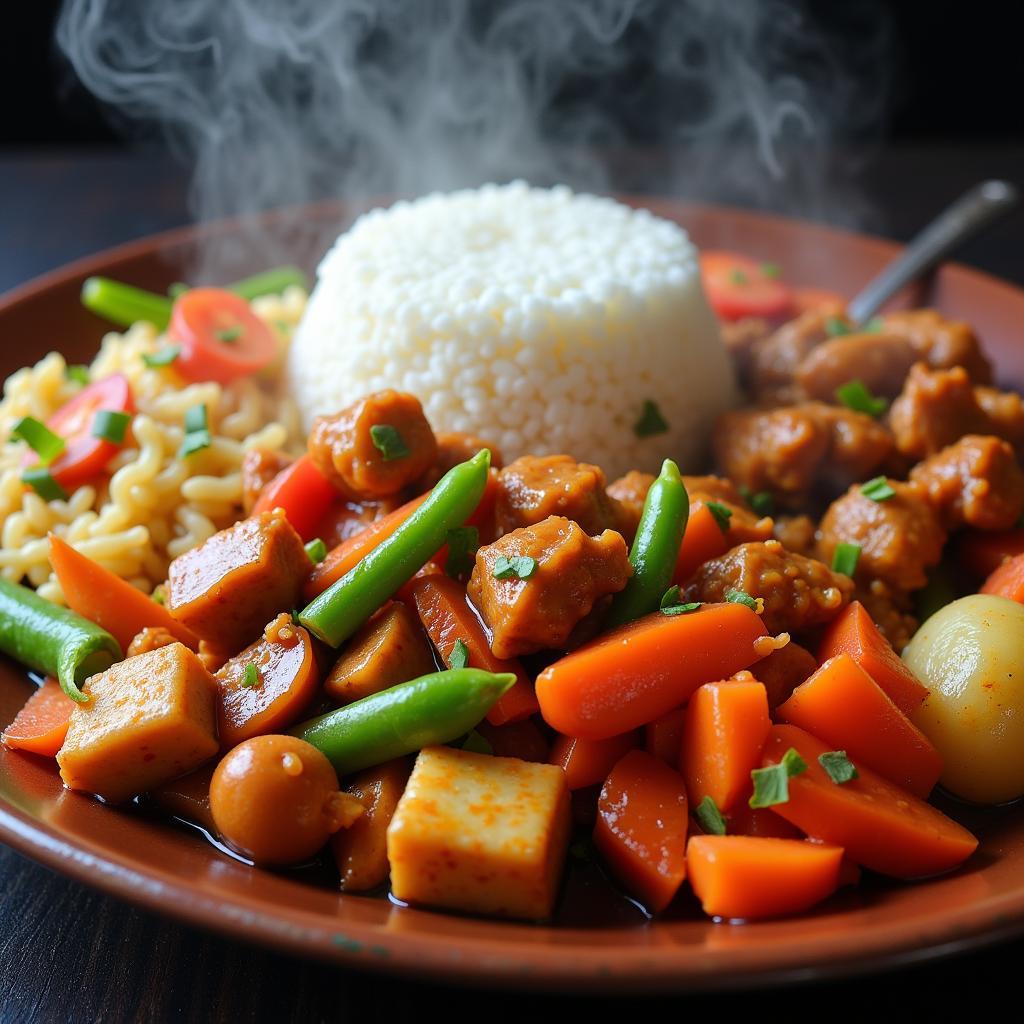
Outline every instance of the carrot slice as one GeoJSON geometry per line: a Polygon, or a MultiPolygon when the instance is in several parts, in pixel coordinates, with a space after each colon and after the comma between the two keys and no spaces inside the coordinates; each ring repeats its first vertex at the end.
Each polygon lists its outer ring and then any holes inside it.
{"type": "Polygon", "coordinates": [[[671,902],[686,876],[685,843],[688,826],[688,803],[683,777],[646,751],[634,750],[623,757],[613,768],[601,790],[593,838],[598,850],[619,881],[651,911],[661,911],[671,902]]]}
{"type": "Polygon", "coordinates": [[[679,768],[682,742],[685,708],[681,707],[668,712],[645,726],[645,749],[673,768],[679,768]]]}
{"type": "Polygon", "coordinates": [[[68,730],[71,712],[76,703],[63,692],[55,680],[48,678],[30,697],[0,737],[4,745],[11,749],[17,749],[46,756],[55,756],[62,746],[68,730]]]}
{"type": "Polygon", "coordinates": [[[657,612],[616,629],[548,666],[537,678],[537,695],[544,720],[561,734],[602,740],[642,726],[681,705],[703,683],[726,677],[752,664],[761,656],[756,641],[767,635],[759,616],[749,608],[737,603],[709,604],[690,614],[670,615],[657,612]]]}
{"type": "Polygon", "coordinates": [[[722,812],[728,812],[750,787],[750,772],[759,766],[762,748],[771,726],[765,687],[758,681],[727,680],[703,685],[692,695],[687,708],[684,725],[681,767],[691,801],[696,807],[709,795],[722,812]]]}
{"type": "Polygon", "coordinates": [[[861,603],[856,601],[850,604],[834,619],[825,632],[818,653],[818,659],[821,663],[842,653],[849,654],[871,677],[905,715],[911,715],[927,697],[928,690],[900,658],[879,630],[861,603]]]}
{"type": "Polygon", "coordinates": [[[942,770],[942,758],[938,751],[898,708],[866,672],[846,653],[827,661],[778,708],[777,713],[782,720],[802,728],[834,748],[845,750],[856,766],[865,765],[925,800],[937,782],[942,770]]]}
{"type": "Polygon", "coordinates": [[[409,591],[417,612],[430,638],[445,664],[449,664],[457,641],[461,641],[467,648],[469,666],[496,673],[509,672],[517,676],[516,682],[489,711],[485,719],[493,725],[501,725],[530,717],[539,707],[533,686],[518,659],[498,659],[491,650],[490,641],[483,626],[469,603],[463,586],[447,576],[431,575],[413,581],[409,591]]]}
{"type": "Polygon", "coordinates": [[[964,530],[957,539],[955,547],[957,562],[966,573],[976,579],[982,579],[993,573],[1005,560],[1024,553],[1024,527],[1003,531],[964,530]]]}
{"type": "Polygon", "coordinates": [[[1024,553],[1008,559],[992,572],[981,587],[979,592],[1004,597],[1019,603],[1024,603],[1024,553]]]}
{"type": "Polygon", "coordinates": [[[803,912],[831,895],[838,888],[843,852],[841,847],[799,840],[744,836],[705,836],[691,836],[687,848],[687,866],[691,885],[707,914],[712,917],[752,920],[803,912]]]}
{"type": "Polygon", "coordinates": [[[788,779],[789,799],[771,809],[815,839],[842,846],[851,859],[862,866],[897,878],[920,878],[944,872],[963,862],[977,848],[978,840],[963,827],[933,807],[868,769],[858,765],[859,777],[841,785],[833,783],[817,759],[831,747],[794,725],[774,725],[765,746],[762,760],[765,766],[779,763],[789,748],[794,748],[808,765],[805,771],[788,779]]]}
{"type": "Polygon", "coordinates": [[[636,731],[602,740],[584,740],[558,735],[555,740],[549,758],[549,763],[559,765],[565,771],[567,783],[570,790],[582,789],[603,782],[619,760],[638,745],[638,736],[636,731]]]}
{"type": "Polygon", "coordinates": [[[678,556],[673,582],[680,585],[685,584],[704,562],[724,554],[730,547],[727,535],[723,530],[708,507],[702,501],[694,501],[690,507],[689,516],[678,556]]]}
{"type": "Polygon", "coordinates": [[[198,638],[185,625],[173,618],[167,610],[127,582],[72,547],[52,532],[49,536],[49,559],[68,605],[73,610],[105,629],[116,638],[124,652],[133,638],[145,627],[161,627],[194,651],[198,646],[198,638]]]}

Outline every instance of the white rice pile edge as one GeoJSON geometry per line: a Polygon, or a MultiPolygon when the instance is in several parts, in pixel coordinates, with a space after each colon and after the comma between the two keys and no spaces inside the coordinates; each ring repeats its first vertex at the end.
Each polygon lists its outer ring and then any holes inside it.
{"type": "Polygon", "coordinates": [[[633,468],[656,472],[664,457],[676,458],[684,472],[700,469],[715,416],[736,402],[736,386],[715,318],[702,292],[696,249],[679,225],[606,198],[574,193],[566,187],[540,189],[517,183],[425,197],[367,213],[340,237],[319,266],[317,284],[288,354],[289,384],[308,428],[316,415],[334,413],[365,394],[390,387],[416,394],[435,430],[471,432],[498,445],[508,460],[523,454],[565,453],[603,467],[611,480],[633,468]],[[636,427],[648,402],[655,402],[668,426],[662,433],[639,437],[636,427]]]}

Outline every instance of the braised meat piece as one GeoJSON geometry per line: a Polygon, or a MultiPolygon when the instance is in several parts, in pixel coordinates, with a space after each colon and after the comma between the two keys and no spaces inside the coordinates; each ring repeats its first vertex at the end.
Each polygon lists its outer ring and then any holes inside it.
{"type": "Polygon", "coordinates": [[[921,486],[926,497],[940,515],[947,529],[951,530],[966,525],[988,530],[1006,530],[1016,525],[1024,511],[1024,475],[1008,442],[995,437],[969,434],[915,466],[910,475],[911,481],[921,486]]]}
{"type": "Polygon", "coordinates": [[[882,316],[883,331],[888,334],[895,334],[905,337],[914,345],[919,358],[934,368],[950,368],[961,365],[975,384],[989,384],[992,378],[991,366],[970,326],[966,322],[949,320],[933,308],[892,312],[882,316]]]}
{"type": "Polygon", "coordinates": [[[992,434],[1008,441],[1019,453],[1024,454],[1024,399],[1019,393],[1011,391],[1001,391],[995,388],[977,387],[974,394],[986,418],[986,426],[982,429],[974,432],[992,434]]]}
{"type": "Polygon", "coordinates": [[[432,488],[442,476],[455,466],[472,458],[483,448],[489,449],[491,454],[490,468],[499,469],[504,465],[501,451],[496,445],[465,432],[438,432],[436,436],[437,453],[434,464],[415,482],[413,489],[420,493],[432,488]]]}
{"type": "Polygon", "coordinates": [[[819,555],[830,564],[837,544],[841,542],[856,544],[860,549],[857,572],[858,578],[883,580],[897,591],[908,591],[920,588],[927,582],[926,569],[938,563],[946,538],[946,531],[939,516],[918,485],[888,480],[888,486],[896,493],[883,500],[875,500],[863,493],[860,484],[856,484],[830,505],[819,526],[819,555]]]}
{"type": "Polygon", "coordinates": [[[301,585],[312,568],[302,540],[279,509],[243,520],[215,534],[199,546],[173,560],[169,566],[166,606],[172,615],[218,651],[237,652],[262,633],[264,625],[284,609],[294,608],[300,600],[301,585]]]}
{"type": "Polygon", "coordinates": [[[793,690],[807,679],[818,667],[816,658],[805,648],[791,641],[784,646],[775,650],[752,666],[750,673],[766,687],[769,709],[773,711],[789,697],[793,690]]]}
{"type": "Polygon", "coordinates": [[[609,485],[606,490],[608,495],[617,505],[619,516],[619,530],[629,541],[635,536],[639,523],[647,493],[655,479],[653,474],[632,470],[609,485]]]}
{"type": "Polygon", "coordinates": [[[361,399],[335,415],[317,417],[308,440],[308,452],[317,466],[345,497],[357,500],[375,500],[397,494],[434,466],[437,458],[437,443],[420,403],[413,395],[392,390],[384,390],[361,399]]]}
{"type": "Polygon", "coordinates": [[[797,368],[794,377],[795,385],[809,398],[829,402],[835,401],[837,389],[852,380],[860,380],[874,394],[891,398],[899,393],[907,373],[918,357],[916,348],[908,339],[899,335],[867,332],[859,332],[839,336],[822,342],[806,355],[797,368]]]}
{"type": "Polygon", "coordinates": [[[540,523],[552,516],[561,516],[573,520],[589,535],[596,535],[607,529],[617,529],[622,517],[618,504],[606,491],[606,478],[599,466],[574,461],[569,455],[531,456],[527,455],[516,460],[501,470],[498,476],[499,488],[496,505],[496,523],[499,534],[540,523]]]}
{"type": "Polygon", "coordinates": [[[576,522],[561,516],[551,516],[539,523],[515,530],[478,550],[475,564],[468,586],[468,594],[491,633],[491,649],[497,657],[508,658],[541,650],[564,648],[573,627],[589,613],[597,600],[624,588],[632,572],[625,542],[620,534],[610,529],[595,537],[588,536],[576,522]]]}
{"type": "Polygon", "coordinates": [[[704,562],[686,589],[686,601],[717,602],[725,600],[729,591],[737,590],[764,601],[762,619],[769,633],[798,633],[811,627],[828,622],[848,603],[853,591],[853,581],[818,561],[786,550],[778,540],[740,544],[720,557],[704,562]]]}
{"type": "Polygon", "coordinates": [[[815,309],[806,312],[786,323],[753,348],[751,363],[752,385],[755,394],[763,398],[792,394],[794,377],[801,363],[818,345],[830,338],[829,327],[832,320],[836,319],[834,311],[815,309]]]}
{"type": "Polygon", "coordinates": [[[263,488],[293,461],[292,457],[282,452],[257,447],[247,451],[243,457],[241,468],[243,510],[247,516],[251,512],[263,488]]]}
{"type": "Polygon", "coordinates": [[[722,322],[720,326],[722,340],[732,362],[741,385],[746,388],[750,386],[753,368],[754,352],[758,345],[764,342],[773,332],[769,321],[759,317],[744,317],[738,320],[722,322]]]}
{"type": "Polygon", "coordinates": [[[909,592],[893,587],[879,579],[857,581],[855,597],[864,607],[875,624],[898,654],[908,644],[918,627],[918,620],[913,611],[913,601],[909,592]]]}
{"type": "Polygon", "coordinates": [[[777,517],[774,522],[773,535],[789,551],[813,557],[816,551],[816,524],[812,518],[804,514],[777,517]]]}
{"type": "Polygon", "coordinates": [[[162,627],[144,627],[131,641],[125,653],[125,657],[129,658],[168,646],[179,641],[170,632],[162,627]]]}

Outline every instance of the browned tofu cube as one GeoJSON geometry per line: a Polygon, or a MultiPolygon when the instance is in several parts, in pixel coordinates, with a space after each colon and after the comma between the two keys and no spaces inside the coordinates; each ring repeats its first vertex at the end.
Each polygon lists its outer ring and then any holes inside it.
{"type": "Polygon", "coordinates": [[[237,653],[260,635],[265,625],[283,611],[291,611],[299,601],[301,585],[312,567],[301,538],[288,521],[280,508],[243,520],[214,535],[198,547],[176,558],[170,565],[167,592],[167,607],[171,614],[217,651],[237,653]]]}
{"type": "Polygon", "coordinates": [[[420,623],[407,606],[398,601],[387,605],[355,634],[325,680],[324,688],[330,698],[342,704],[350,703],[398,684],[432,672],[436,669],[431,649],[420,623]]]}
{"type": "Polygon", "coordinates": [[[88,680],[83,688],[90,700],[73,708],[67,735],[57,758],[62,779],[68,788],[90,792],[117,803],[193,770],[217,753],[215,702],[216,683],[196,654],[178,642],[122,661],[88,680]]]}

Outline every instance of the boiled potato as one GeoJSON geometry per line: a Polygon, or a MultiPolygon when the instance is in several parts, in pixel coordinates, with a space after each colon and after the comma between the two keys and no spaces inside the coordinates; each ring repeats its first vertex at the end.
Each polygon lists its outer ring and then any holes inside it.
{"type": "Polygon", "coordinates": [[[903,653],[904,660],[931,692],[914,716],[914,721],[942,754],[944,766],[940,782],[953,794],[978,803],[1001,803],[1024,795],[1024,605],[1001,597],[977,594],[952,602],[931,616],[921,627],[903,653]]]}

